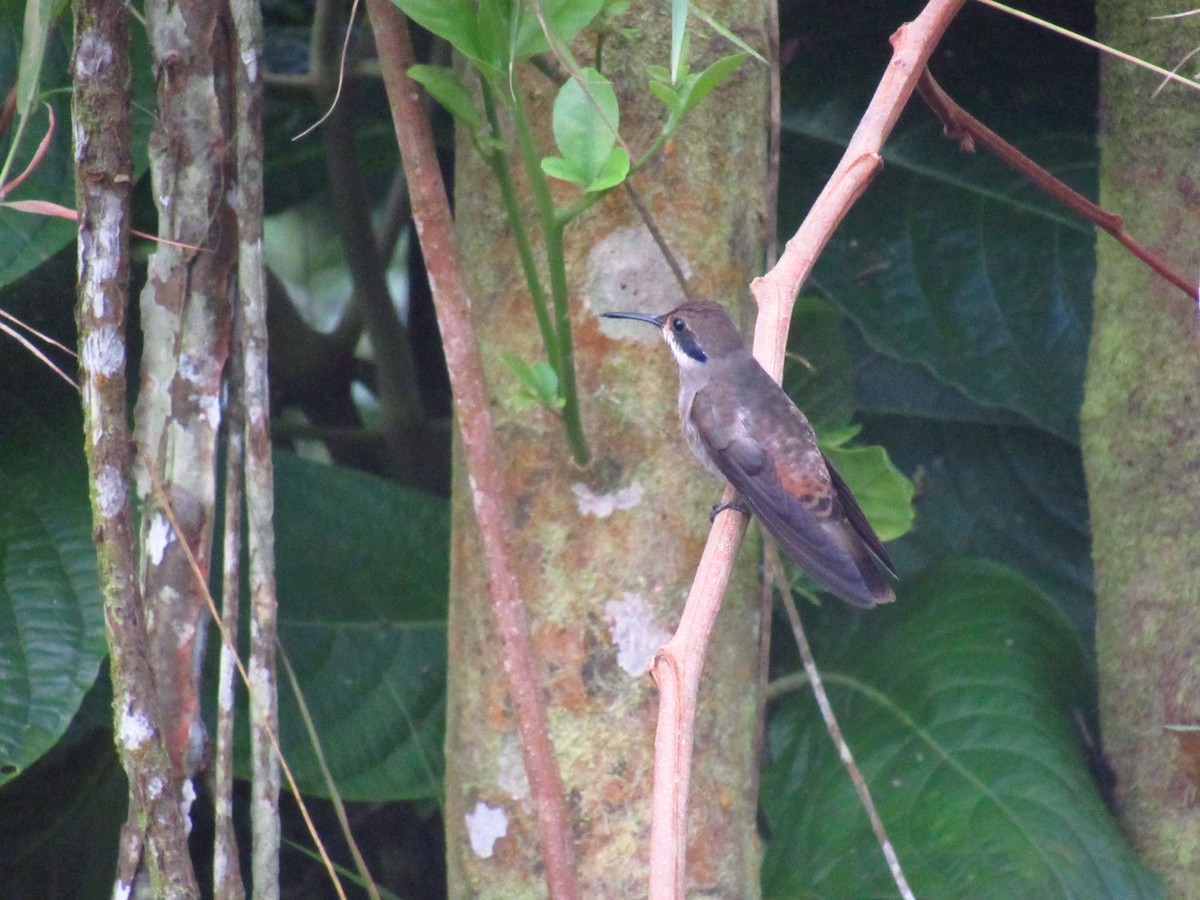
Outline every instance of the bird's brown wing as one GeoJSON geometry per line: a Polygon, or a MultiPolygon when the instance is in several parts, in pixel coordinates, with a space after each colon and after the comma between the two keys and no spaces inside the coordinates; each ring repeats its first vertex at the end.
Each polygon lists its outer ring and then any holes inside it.
{"type": "Polygon", "coordinates": [[[830,476],[833,488],[840,501],[847,520],[875,557],[893,577],[897,577],[894,565],[884,546],[858,504],[856,499],[830,460],[822,452],[822,458],[830,476]]]}
{"type": "MultiPolygon", "coordinates": [[[[843,482],[827,468],[806,420],[780,390],[779,398],[786,404],[771,404],[756,414],[746,409],[718,411],[708,390],[700,389],[692,403],[691,417],[714,462],[783,551],[823,586],[852,605],[868,607],[895,599],[892,589],[875,564],[870,546],[847,516],[841,495],[850,496],[843,482]]],[[[865,523],[856,503],[853,512],[865,523]]]]}

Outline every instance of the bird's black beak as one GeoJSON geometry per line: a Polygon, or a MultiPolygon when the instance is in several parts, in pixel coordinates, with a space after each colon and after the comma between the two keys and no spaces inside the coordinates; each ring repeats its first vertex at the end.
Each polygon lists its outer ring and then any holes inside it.
{"type": "Polygon", "coordinates": [[[607,312],[602,314],[602,317],[618,319],[628,319],[646,322],[652,324],[661,329],[666,319],[666,314],[656,316],[650,314],[634,312],[619,312],[607,312]]]}

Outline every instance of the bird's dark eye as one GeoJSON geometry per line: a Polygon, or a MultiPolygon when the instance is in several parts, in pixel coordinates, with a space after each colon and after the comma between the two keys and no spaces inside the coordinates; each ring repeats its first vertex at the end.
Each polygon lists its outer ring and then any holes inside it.
{"type": "Polygon", "coordinates": [[[676,316],[671,321],[671,327],[674,332],[681,333],[686,329],[686,323],[683,318],[676,316]]]}

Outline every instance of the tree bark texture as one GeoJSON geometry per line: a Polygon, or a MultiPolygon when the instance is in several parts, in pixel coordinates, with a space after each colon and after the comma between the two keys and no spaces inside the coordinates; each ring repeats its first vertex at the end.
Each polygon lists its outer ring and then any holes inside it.
{"type": "Polygon", "coordinates": [[[237,253],[237,217],[227,194],[236,182],[233,127],[234,68],[228,8],[215,0],[151,1],[144,8],[157,77],[157,115],[150,139],[149,156],[161,237],[199,249],[159,243],[150,260],[141,305],[144,346],[136,416],[138,440],[184,534],[175,534],[154,497],[153,483],[141,462],[138,489],[142,502],[142,576],[150,645],[169,752],[177,777],[186,785],[200,761],[202,727],[199,716],[199,671],[209,614],[202,584],[197,583],[181,541],[185,540],[206,574],[211,554],[216,495],[216,459],[222,374],[228,357],[237,253]]]}
{"type": "MultiPolygon", "coordinates": [[[[597,319],[606,309],[668,310],[684,295],[625,193],[621,189],[567,228],[567,265],[583,421],[594,461],[584,470],[573,464],[560,422],[550,413],[518,403],[519,383],[500,358],[505,351],[531,361],[544,357],[517,253],[492,173],[468,140],[462,139],[456,175],[456,218],[513,508],[514,549],[551,731],[567,793],[583,896],[645,897],[656,694],[645,667],[676,625],[708,532],[708,511],[722,487],[692,460],[678,428],[675,365],[657,333],[597,319]]],[[[537,840],[494,624],[490,615],[468,480],[456,447],[452,544],[446,807],[451,897],[510,897],[544,895],[537,840]],[[489,844],[487,821],[505,835],[489,844]]],[[[768,99],[767,72],[750,61],[690,115],[665,151],[632,182],[687,274],[694,294],[723,301],[745,327],[753,322],[746,284],[762,267],[768,99]]],[[[689,872],[693,891],[715,896],[753,897],[758,891],[754,741],[757,703],[758,591],[754,548],[747,547],[724,604],[702,683],[693,780],[689,872]]],[[[647,88],[646,66],[669,60],[669,12],[663,7],[638,5],[616,24],[625,29],[605,42],[603,66],[621,101],[621,132],[635,156],[653,140],[666,113],[647,88]]],[[[536,70],[517,73],[543,156],[555,153],[550,136],[551,108],[557,87],[536,70]]],[[[722,21],[752,46],[765,47],[765,10],[752,1],[725,8],[722,21]]],[[[691,35],[691,69],[697,71],[735,48],[702,26],[691,35]]],[[[511,159],[529,224],[536,221],[521,163],[511,159]]],[[[552,182],[556,202],[564,207],[579,196],[574,186],[552,182]]],[[[592,37],[586,34],[574,47],[579,64],[592,64],[592,37]]]]}
{"type": "MultiPolygon", "coordinates": [[[[1098,248],[1094,322],[1081,427],[1093,531],[1097,605],[1097,648],[1102,719],[1106,749],[1117,776],[1116,791],[1122,821],[1148,862],[1164,876],[1170,896],[1200,896],[1200,732],[1171,730],[1170,725],[1196,726],[1200,721],[1200,535],[1196,511],[1200,501],[1200,341],[1195,300],[1189,301],[1111,242],[1101,239],[1098,248]]],[[[1168,83],[1157,95],[1158,77],[1106,56],[1101,61],[1101,204],[1125,217],[1127,226],[1181,271],[1195,273],[1200,233],[1200,161],[1196,153],[1200,116],[1195,93],[1168,83]]],[[[1165,3],[1133,4],[1107,0],[1097,6],[1102,41],[1170,68],[1197,44],[1200,34],[1194,19],[1152,20],[1151,16],[1179,11],[1165,3]]]]}
{"type": "Polygon", "coordinates": [[[104,606],[114,700],[114,735],[129,785],[129,813],[119,843],[114,895],[130,895],[143,870],[155,895],[173,900],[199,896],[188,852],[186,823],[165,742],[151,664],[146,647],[146,626],[137,568],[137,532],[131,500],[132,451],[127,419],[126,370],[126,320],[129,280],[128,230],[132,172],[128,12],[115,4],[84,1],[76,4],[72,110],[78,210],[78,306],[80,375],[93,523],[104,606]]]}

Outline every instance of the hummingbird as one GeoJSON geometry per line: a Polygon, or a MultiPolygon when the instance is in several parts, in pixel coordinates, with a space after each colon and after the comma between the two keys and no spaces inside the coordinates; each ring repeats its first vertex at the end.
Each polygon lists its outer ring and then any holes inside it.
{"type": "MultiPolygon", "coordinates": [[[[679,413],[688,447],[708,470],[732,484],[744,509],[748,508],[788,556],[824,588],[854,606],[867,608],[894,600],[894,593],[884,573],[896,577],[890,558],[843,479],[818,447],[814,431],[805,416],[747,349],[741,335],[721,304],[693,299],[661,315],[632,312],[606,312],[604,317],[648,322],[660,328],[679,368],[679,413]]],[[[725,507],[717,505],[713,517],[725,507]]]]}

